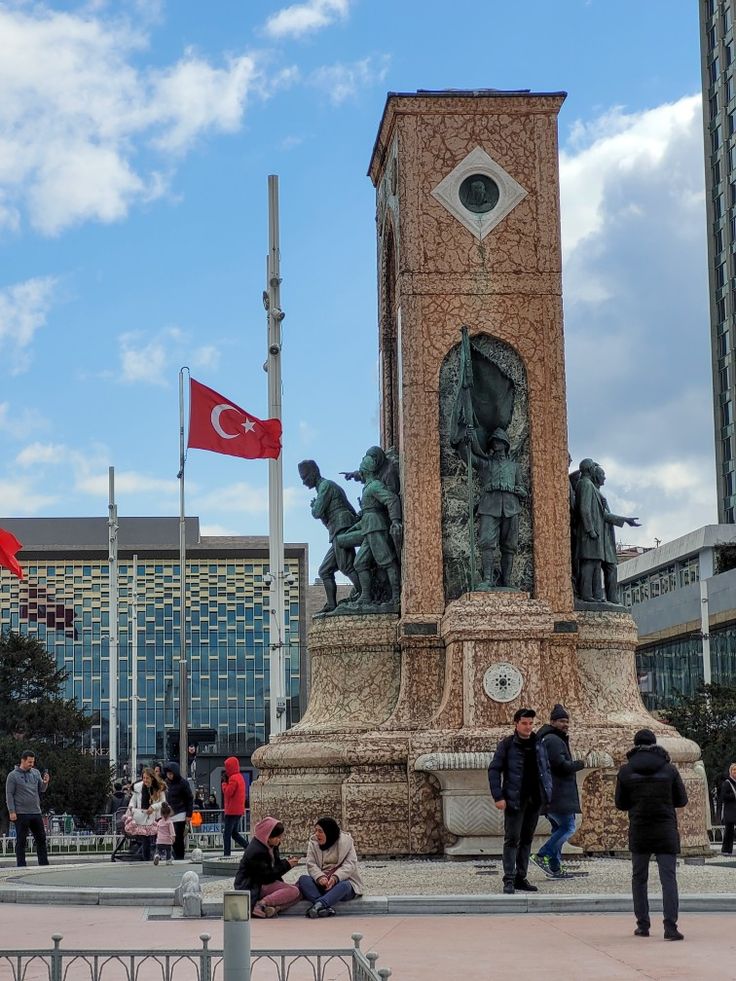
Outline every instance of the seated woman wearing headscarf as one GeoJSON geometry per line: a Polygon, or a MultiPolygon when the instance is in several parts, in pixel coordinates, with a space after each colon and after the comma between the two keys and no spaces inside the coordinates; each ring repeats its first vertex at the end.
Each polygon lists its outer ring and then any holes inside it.
{"type": "Polygon", "coordinates": [[[308,874],[300,877],[298,885],[303,896],[313,904],[305,914],[310,918],[331,916],[336,914],[335,905],[363,894],[363,884],[356,852],[351,835],[342,831],[336,821],[328,816],[317,820],[313,835],[308,844],[306,861],[308,874]]]}
{"type": "Polygon", "coordinates": [[[258,918],[271,918],[301,899],[300,890],[296,885],[284,883],[281,878],[299,862],[299,858],[293,857],[281,860],[279,852],[279,847],[284,830],[283,824],[273,817],[267,817],[256,824],[252,837],[241,859],[234,883],[235,890],[250,891],[252,916],[258,918]]]}

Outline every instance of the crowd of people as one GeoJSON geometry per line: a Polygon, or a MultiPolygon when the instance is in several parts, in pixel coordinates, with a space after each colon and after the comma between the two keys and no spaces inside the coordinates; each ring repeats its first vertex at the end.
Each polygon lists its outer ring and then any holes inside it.
{"type": "MultiPolygon", "coordinates": [[[[584,768],[610,767],[614,762],[607,753],[589,752],[584,759],[574,759],[569,744],[570,715],[561,703],[553,706],[548,723],[535,732],[536,711],[522,707],[515,712],[513,732],[500,740],[488,769],[490,792],[504,819],[503,893],[539,891],[527,878],[531,861],[550,879],[563,879],[571,875],[562,862],[563,847],[575,832],[575,818],[581,811],[576,774],[584,768]],[[536,854],[530,853],[540,815],[546,815],[552,832],[536,854]]],[[[283,877],[301,861],[295,856],[282,859],[279,850],[285,826],[275,817],[266,817],[255,826],[252,841],[239,830],[247,804],[246,785],[237,756],[225,760],[222,784],[223,854],[229,857],[233,841],[243,849],[234,888],[250,892],[253,917],[270,918],[302,899],[309,900],[308,918],[334,916],[336,905],[363,894],[363,883],[354,843],[333,817],[319,818],[306,848],[306,873],[295,883],[284,882],[283,877]]],[[[688,798],[681,776],[651,729],[644,728],[635,733],[625,764],[618,769],[614,806],[628,813],[636,937],[649,937],[648,868],[654,855],[662,888],[665,940],[683,940],[677,925],[679,904],[675,862],[680,849],[676,809],[686,807],[688,798]]],[[[141,859],[156,864],[185,858],[187,832],[197,808],[221,812],[214,792],[205,798],[203,786],[194,792],[176,762],[146,766],[140,780],[127,787],[115,782],[108,804],[108,813],[121,817],[124,833],[139,842],[141,859]]],[[[25,866],[28,833],[34,837],[39,865],[49,865],[41,799],[50,784],[50,773],[36,769],[34,751],[23,750],[19,762],[6,778],[6,801],[10,819],[16,827],[16,865],[25,866]]],[[[718,816],[724,825],[722,853],[732,855],[736,822],[736,766],[733,762],[717,793],[718,816]]]]}
{"type": "MultiPolygon", "coordinates": [[[[193,790],[176,762],[156,763],[143,769],[140,780],[128,785],[115,781],[106,809],[112,827],[137,844],[137,858],[158,865],[162,860],[168,863],[185,858],[187,835],[193,824],[201,824],[203,811],[209,811],[208,823],[218,822],[222,814],[224,854],[229,856],[233,839],[245,850],[249,840],[239,831],[246,809],[246,786],[237,757],[229,757],[225,762],[222,786],[223,807],[221,811],[214,791],[206,799],[203,786],[193,790]]],[[[46,791],[51,778],[45,769],[42,774],[35,766],[35,752],[29,749],[21,752],[20,761],[8,775],[6,781],[6,801],[10,819],[16,830],[15,852],[17,867],[25,866],[28,833],[34,838],[39,865],[48,865],[47,837],[41,807],[41,797],[46,791]]]]}

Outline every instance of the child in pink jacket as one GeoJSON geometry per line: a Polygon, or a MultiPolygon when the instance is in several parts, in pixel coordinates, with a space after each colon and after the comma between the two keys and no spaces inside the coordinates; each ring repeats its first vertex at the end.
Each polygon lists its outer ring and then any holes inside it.
{"type": "Polygon", "coordinates": [[[161,817],[156,822],[157,835],[156,842],[156,851],[153,860],[154,865],[158,865],[163,856],[167,864],[173,864],[172,856],[172,846],[175,840],[175,831],[173,822],[171,818],[172,811],[170,805],[163,803],[161,807],[161,817]]]}

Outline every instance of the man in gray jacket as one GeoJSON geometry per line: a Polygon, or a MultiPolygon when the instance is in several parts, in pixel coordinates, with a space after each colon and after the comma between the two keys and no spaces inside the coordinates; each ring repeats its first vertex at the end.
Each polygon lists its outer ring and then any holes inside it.
{"type": "Polygon", "coordinates": [[[35,842],[39,865],[49,865],[46,843],[46,835],[41,813],[40,794],[45,793],[50,779],[47,770],[42,776],[35,767],[35,753],[30,750],[24,750],[21,755],[19,764],[8,774],[6,782],[6,801],[10,819],[16,826],[16,866],[26,867],[25,853],[27,836],[30,829],[35,842]]]}

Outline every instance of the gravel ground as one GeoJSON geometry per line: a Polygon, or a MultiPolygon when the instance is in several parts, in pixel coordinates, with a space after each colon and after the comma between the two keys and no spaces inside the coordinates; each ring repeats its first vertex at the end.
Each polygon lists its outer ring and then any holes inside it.
{"type": "MultiPolygon", "coordinates": [[[[501,892],[502,870],[500,860],[482,859],[477,861],[408,860],[404,861],[366,861],[361,863],[366,894],[375,896],[398,895],[475,895],[501,892]]],[[[564,863],[570,870],[588,874],[565,880],[551,880],[530,863],[529,879],[543,891],[564,895],[583,894],[627,894],[630,889],[631,863],[625,859],[597,858],[574,858],[564,863]]],[[[681,894],[736,893],[736,856],[731,859],[710,859],[703,865],[686,864],[682,859],[678,860],[678,882],[681,894]]],[[[208,876],[202,879],[205,897],[211,900],[219,898],[225,889],[232,888],[232,878],[212,878],[208,876]]],[[[285,881],[294,882],[305,872],[302,865],[285,876],[285,881]]],[[[657,871],[654,864],[650,871],[650,882],[655,892],[659,890],[657,871]]]]}

